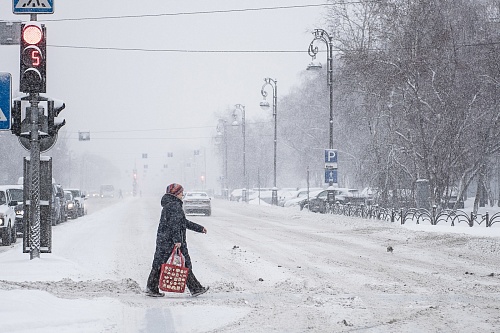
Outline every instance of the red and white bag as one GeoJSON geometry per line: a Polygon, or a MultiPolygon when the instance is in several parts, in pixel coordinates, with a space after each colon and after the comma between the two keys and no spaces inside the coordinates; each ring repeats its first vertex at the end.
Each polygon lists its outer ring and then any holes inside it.
{"type": "Polygon", "coordinates": [[[185,267],[185,259],[183,255],[179,249],[174,248],[169,258],[166,263],[162,264],[160,277],[159,284],[159,289],[166,292],[170,292],[183,293],[185,289],[186,285],[189,268],[185,267]]]}

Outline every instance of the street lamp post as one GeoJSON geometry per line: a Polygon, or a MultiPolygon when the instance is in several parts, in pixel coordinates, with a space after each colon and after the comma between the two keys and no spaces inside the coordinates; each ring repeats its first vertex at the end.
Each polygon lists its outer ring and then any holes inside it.
{"type": "Polygon", "coordinates": [[[234,126],[238,126],[239,124],[237,120],[236,110],[240,110],[242,113],[242,119],[241,126],[242,124],[243,145],[243,187],[242,185],[243,192],[242,194],[244,203],[245,202],[247,202],[248,196],[248,190],[246,184],[246,145],[245,124],[246,126],[245,119],[245,106],[241,104],[237,104],[236,103],[235,108],[233,111],[233,118],[234,120],[232,124],[234,126]]]}
{"type": "MultiPolygon", "coordinates": [[[[328,56],[327,57],[327,83],[329,87],[330,98],[329,133],[329,149],[333,149],[333,46],[332,37],[328,35],[326,31],[322,29],[316,29],[313,33],[314,37],[309,46],[308,52],[312,59],[315,59],[318,52],[318,47],[314,47],[314,42],[317,40],[324,42],[326,44],[328,56]]],[[[321,64],[312,62],[306,69],[314,69],[321,68],[321,64]]]]}
{"type": "MultiPolygon", "coordinates": [[[[318,47],[313,46],[316,40],[318,40],[325,43],[327,47],[327,84],[329,88],[329,106],[330,110],[329,115],[329,149],[333,149],[333,45],[332,38],[325,30],[321,29],[316,29],[313,33],[314,37],[309,46],[308,52],[314,61],[318,52],[318,47]]],[[[335,201],[335,194],[333,186],[333,181],[329,177],[328,200],[332,205],[335,201]]],[[[314,69],[321,68],[321,65],[313,62],[306,69],[314,69]]]]}
{"type": "Polygon", "coordinates": [[[224,144],[224,172],[223,193],[222,193],[225,198],[228,199],[228,187],[227,189],[228,181],[228,156],[227,139],[226,124],[226,120],[220,119],[219,120],[216,130],[217,130],[217,134],[216,139],[218,139],[219,143],[220,143],[221,136],[224,144]]]}
{"type": "Polygon", "coordinates": [[[261,89],[261,93],[264,99],[260,104],[260,107],[265,111],[269,109],[270,107],[269,103],[266,99],[268,93],[265,90],[266,86],[269,85],[273,88],[273,106],[274,128],[274,179],[272,193],[272,205],[278,205],[277,190],[276,180],[277,152],[277,81],[273,79],[269,78],[264,79],[265,82],[261,89]]]}

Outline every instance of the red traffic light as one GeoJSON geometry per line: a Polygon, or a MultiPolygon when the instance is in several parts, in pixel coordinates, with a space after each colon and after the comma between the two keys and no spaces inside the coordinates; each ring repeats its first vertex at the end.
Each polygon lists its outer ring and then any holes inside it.
{"type": "Polygon", "coordinates": [[[46,51],[46,25],[31,21],[21,24],[20,63],[20,91],[26,93],[46,93],[46,62],[47,58],[46,51]]]}
{"type": "Polygon", "coordinates": [[[26,25],[22,33],[22,38],[25,43],[34,45],[39,43],[42,39],[43,35],[42,31],[40,27],[36,25],[26,25]]]}

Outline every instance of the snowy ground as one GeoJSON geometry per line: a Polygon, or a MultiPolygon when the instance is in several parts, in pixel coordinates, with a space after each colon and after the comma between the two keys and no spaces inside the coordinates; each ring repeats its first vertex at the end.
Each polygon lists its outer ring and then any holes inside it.
{"type": "Polygon", "coordinates": [[[163,298],[148,298],[142,293],[150,268],[160,210],[159,198],[128,198],[103,208],[99,199],[89,199],[89,215],[53,228],[53,254],[42,254],[40,259],[29,260],[29,254],[22,254],[21,239],[13,246],[0,248],[0,332],[44,333],[103,332],[368,332],[500,332],[500,222],[492,228],[402,225],[381,221],[317,214],[291,209],[214,200],[212,217],[192,216],[188,218],[205,226],[209,234],[188,233],[188,241],[196,275],[203,284],[211,286],[209,292],[197,298],[184,294],[170,294],[163,298]]]}

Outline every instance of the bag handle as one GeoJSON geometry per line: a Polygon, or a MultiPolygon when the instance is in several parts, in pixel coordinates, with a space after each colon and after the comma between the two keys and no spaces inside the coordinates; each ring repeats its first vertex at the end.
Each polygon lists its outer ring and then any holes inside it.
{"type": "Polygon", "coordinates": [[[170,256],[167,262],[169,264],[173,265],[174,263],[174,256],[177,254],[181,259],[181,267],[185,267],[185,259],[182,253],[179,248],[175,248],[175,245],[170,256]]]}

